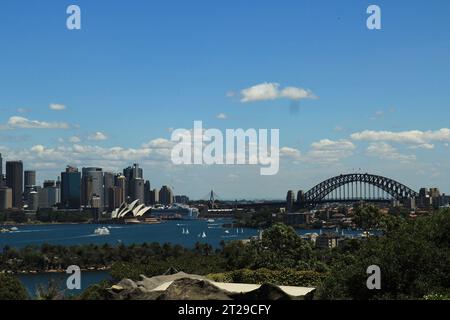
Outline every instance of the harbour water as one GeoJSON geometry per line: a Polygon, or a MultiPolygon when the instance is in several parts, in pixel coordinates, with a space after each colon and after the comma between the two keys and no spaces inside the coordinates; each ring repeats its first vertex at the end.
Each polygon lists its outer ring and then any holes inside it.
{"type": "MultiPolygon", "coordinates": [[[[215,219],[214,223],[203,220],[177,220],[165,221],[159,224],[106,225],[110,231],[109,234],[96,234],[95,230],[105,225],[87,224],[60,224],[38,225],[19,225],[15,231],[0,234],[0,250],[5,246],[20,248],[30,245],[38,246],[45,243],[56,245],[78,245],[93,244],[102,245],[106,243],[113,245],[123,244],[125,245],[157,242],[161,244],[168,243],[183,245],[185,247],[193,247],[197,242],[208,243],[217,249],[221,242],[242,239],[248,239],[259,234],[258,229],[242,228],[224,228],[222,225],[232,223],[231,219],[215,219]]],[[[339,230],[339,234],[343,233],[347,236],[356,236],[361,232],[350,230],[339,230]]],[[[320,230],[297,229],[298,234],[302,235],[308,233],[320,233],[320,230]]]]}

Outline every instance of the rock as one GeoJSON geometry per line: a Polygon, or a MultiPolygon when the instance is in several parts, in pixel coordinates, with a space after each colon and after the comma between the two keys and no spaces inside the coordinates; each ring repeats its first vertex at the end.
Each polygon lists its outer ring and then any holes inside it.
{"type": "Polygon", "coordinates": [[[268,300],[272,301],[277,300],[292,300],[292,297],[279,288],[278,286],[270,284],[262,284],[258,289],[245,293],[233,294],[232,297],[237,300],[264,300],[262,301],[268,300]]]}
{"type": "Polygon", "coordinates": [[[208,281],[204,280],[195,279],[187,278],[183,278],[174,281],[161,295],[158,300],[231,300],[230,293],[227,292],[215,286],[208,281]]]}

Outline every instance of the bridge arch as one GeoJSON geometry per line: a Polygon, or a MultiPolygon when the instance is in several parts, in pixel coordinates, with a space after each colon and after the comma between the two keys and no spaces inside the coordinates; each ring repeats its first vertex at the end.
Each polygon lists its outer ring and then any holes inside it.
{"type": "MultiPolygon", "coordinates": [[[[392,179],[377,175],[374,175],[366,173],[363,174],[359,173],[355,173],[351,174],[345,174],[333,177],[318,184],[304,194],[304,198],[300,201],[311,204],[322,202],[332,192],[346,185],[355,183],[368,184],[378,188],[389,194],[394,199],[401,200],[417,196],[417,192],[416,192],[403,184],[392,179]]],[[[370,199],[361,199],[365,201],[370,199]]]]}

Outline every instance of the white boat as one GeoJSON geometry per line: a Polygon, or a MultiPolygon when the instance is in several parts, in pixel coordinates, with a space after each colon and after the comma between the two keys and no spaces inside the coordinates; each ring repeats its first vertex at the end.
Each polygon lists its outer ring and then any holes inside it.
{"type": "Polygon", "coordinates": [[[188,235],[189,234],[189,230],[187,229],[186,228],[185,234],[188,235]]]}
{"type": "Polygon", "coordinates": [[[10,231],[18,231],[18,228],[16,227],[12,227],[11,226],[10,231]]]}
{"type": "Polygon", "coordinates": [[[214,223],[215,221],[215,220],[210,218],[210,219],[207,220],[208,223],[214,223]]]}
{"type": "Polygon", "coordinates": [[[3,229],[0,229],[0,233],[6,233],[10,232],[10,230],[5,228],[1,228],[3,229]]]}
{"type": "Polygon", "coordinates": [[[244,231],[242,227],[241,229],[241,233],[244,233],[244,231]]]}
{"type": "Polygon", "coordinates": [[[207,237],[205,232],[203,232],[201,236],[202,238],[206,238],[207,237]]]}
{"type": "Polygon", "coordinates": [[[108,235],[110,234],[110,230],[108,228],[104,227],[98,227],[100,228],[95,229],[94,233],[97,235],[108,235]]]}
{"type": "Polygon", "coordinates": [[[225,233],[228,234],[229,234],[229,230],[225,230],[225,233]]]}
{"type": "Polygon", "coordinates": [[[185,229],[183,228],[182,230],[182,234],[185,234],[185,229]]]}

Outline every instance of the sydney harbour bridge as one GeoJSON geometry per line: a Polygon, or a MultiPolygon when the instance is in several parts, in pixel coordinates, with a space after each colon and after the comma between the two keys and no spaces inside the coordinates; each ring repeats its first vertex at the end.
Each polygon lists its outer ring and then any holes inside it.
{"type": "MultiPolygon", "coordinates": [[[[343,202],[347,203],[358,202],[371,202],[375,203],[390,202],[393,200],[403,201],[418,196],[417,192],[403,184],[390,178],[366,173],[352,173],[350,174],[342,174],[328,179],[321,182],[306,192],[300,191],[297,194],[291,193],[294,198],[293,205],[299,208],[313,207],[325,203],[336,203],[343,202]]],[[[241,207],[272,206],[276,207],[285,206],[287,201],[261,201],[257,202],[223,201],[215,202],[218,197],[214,191],[207,195],[209,198],[210,208],[219,207],[226,207],[237,206],[241,207]]]]}
{"type": "Polygon", "coordinates": [[[344,174],[330,178],[321,182],[306,192],[299,192],[296,200],[297,204],[303,207],[329,202],[355,202],[359,201],[370,202],[385,202],[395,200],[401,201],[415,197],[418,195],[414,190],[399,182],[386,177],[365,173],[354,173],[350,174],[344,174]]]}

